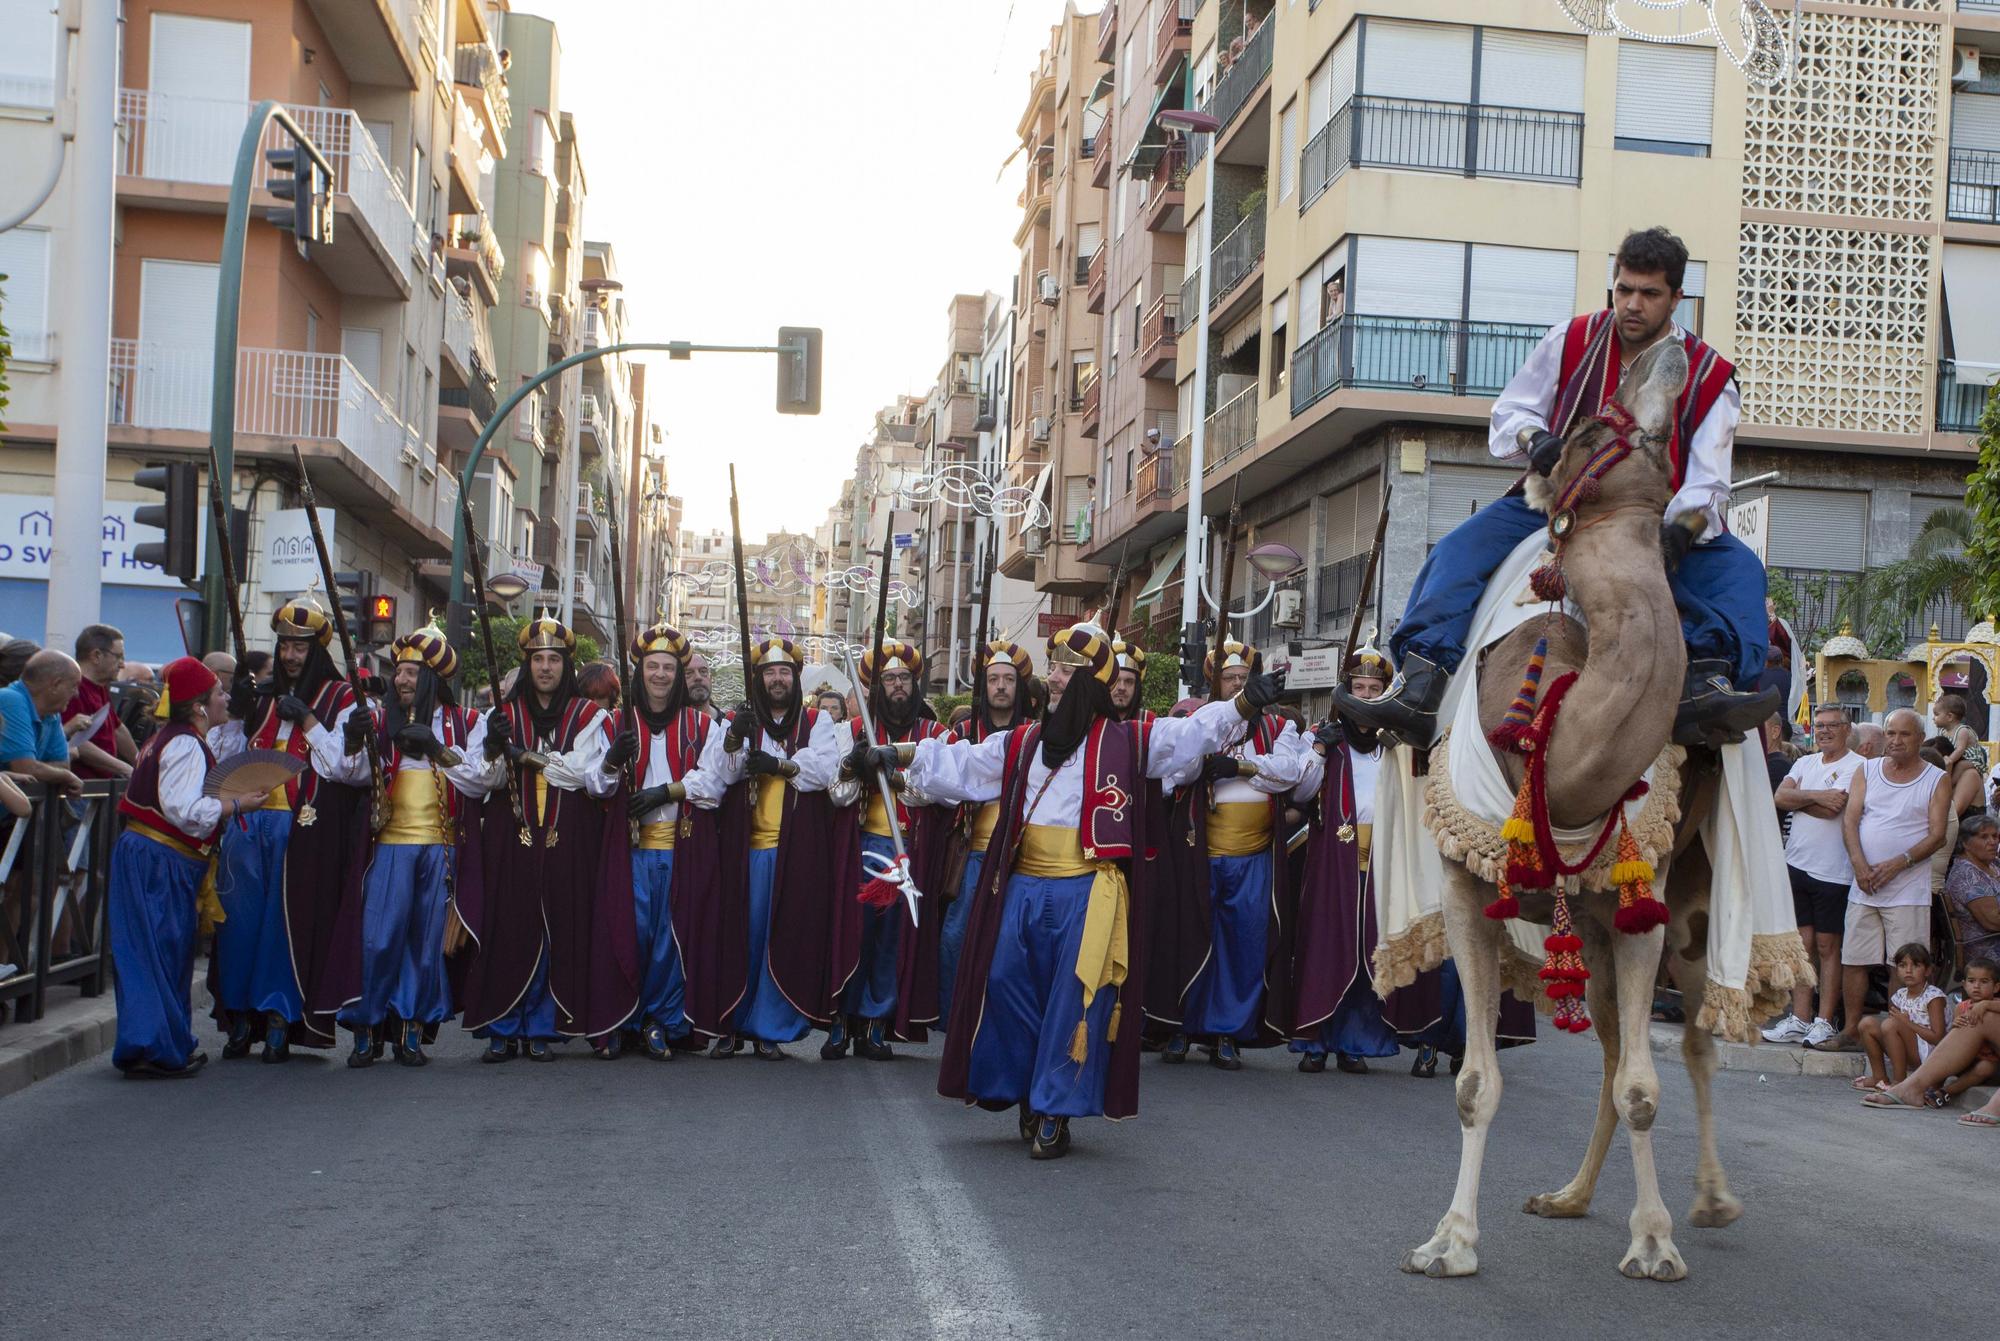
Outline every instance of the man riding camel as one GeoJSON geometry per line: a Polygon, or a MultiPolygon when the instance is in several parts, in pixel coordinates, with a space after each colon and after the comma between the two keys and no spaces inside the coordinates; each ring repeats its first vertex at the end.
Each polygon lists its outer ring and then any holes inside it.
{"type": "MultiPolygon", "coordinates": [[[[1781,708],[1778,688],[1755,692],[1766,657],[1765,574],[1756,554],[1724,529],[1734,437],[1741,402],[1730,362],[1672,321],[1688,258],[1686,246],[1662,227],[1627,234],[1616,256],[1612,306],[1553,327],[1494,402],[1488,447],[1495,458],[1524,464],[1546,479],[1556,466],[1570,424],[1604,410],[1633,361],[1662,339],[1682,341],[1691,371],[1678,401],[1670,456],[1674,491],[1665,513],[1660,540],[1688,649],[1687,674],[1673,739],[1687,746],[1735,741],[1781,708]]],[[[1402,672],[1388,694],[1369,702],[1344,688],[1334,691],[1337,705],[1350,719],[1422,748],[1432,743],[1448,680],[1463,659],[1476,608],[1493,573],[1522,541],[1549,525],[1517,488],[1474,514],[1441,541],[1421,568],[1389,650],[1402,672]]]]}

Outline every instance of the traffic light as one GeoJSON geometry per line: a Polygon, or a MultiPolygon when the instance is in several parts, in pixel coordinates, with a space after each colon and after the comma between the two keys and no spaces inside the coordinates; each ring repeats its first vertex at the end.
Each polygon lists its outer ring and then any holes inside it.
{"type": "Polygon", "coordinates": [[[1211,645],[1209,641],[1213,630],[1212,620],[1200,619],[1186,626],[1180,652],[1180,680],[1193,692],[1205,690],[1207,682],[1204,673],[1204,662],[1211,645]]]}
{"type": "Polygon", "coordinates": [[[334,578],[337,589],[338,615],[352,640],[358,644],[367,641],[364,635],[368,632],[376,582],[375,573],[367,570],[336,571],[334,578]]]}
{"type": "Polygon", "coordinates": [[[822,333],[821,328],[780,327],[776,344],[801,351],[781,353],[777,359],[778,371],[776,409],[780,414],[816,415],[820,413],[822,333]]]}
{"type": "Polygon", "coordinates": [[[268,211],[267,220],[275,226],[293,233],[300,256],[308,256],[310,243],[331,243],[333,232],[330,183],[310,155],[294,145],[266,150],[265,157],[274,174],[265,183],[266,189],[286,204],[268,211]]]}
{"type": "Polygon", "coordinates": [[[367,637],[362,640],[372,645],[379,645],[391,642],[396,638],[397,612],[397,599],[394,595],[376,594],[369,599],[368,610],[367,637]]]}
{"type": "Polygon", "coordinates": [[[161,491],[165,502],[143,504],[134,511],[134,524],[158,528],[166,534],[162,541],[145,541],[133,546],[133,557],[141,563],[154,565],[183,582],[193,582],[199,569],[199,479],[196,467],[187,461],[144,467],[135,473],[134,483],[142,488],[161,491]]]}

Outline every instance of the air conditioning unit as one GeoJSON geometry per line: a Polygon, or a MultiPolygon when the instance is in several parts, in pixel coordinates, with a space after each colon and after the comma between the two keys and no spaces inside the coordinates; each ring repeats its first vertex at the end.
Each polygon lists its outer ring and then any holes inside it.
{"type": "Polygon", "coordinates": [[[1035,417],[1031,423],[1031,437],[1034,442],[1045,443],[1049,441],[1051,430],[1051,420],[1046,417],[1035,417]]]}
{"type": "Polygon", "coordinates": [[[1060,284],[1050,272],[1045,270],[1037,274],[1036,285],[1039,301],[1045,305],[1053,307],[1058,303],[1060,296],[1060,284]]]}
{"type": "Polygon", "coordinates": [[[1302,593],[1296,590],[1287,589],[1277,592],[1274,599],[1273,625],[1277,627],[1290,628],[1299,628],[1303,625],[1302,610],[1302,593]]]}
{"type": "Polygon", "coordinates": [[[1980,80],[1980,48],[1972,45],[1959,45],[1954,47],[1951,80],[1954,85],[1970,85],[1980,80]]]}
{"type": "Polygon", "coordinates": [[[1039,557],[1045,553],[1048,536],[1048,528],[1044,526],[1029,526],[1022,530],[1022,547],[1025,554],[1039,557]]]}

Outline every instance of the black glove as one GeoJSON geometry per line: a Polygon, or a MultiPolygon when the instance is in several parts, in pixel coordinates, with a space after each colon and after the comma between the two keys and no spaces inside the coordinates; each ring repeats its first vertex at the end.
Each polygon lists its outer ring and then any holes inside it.
{"type": "Polygon", "coordinates": [[[422,759],[434,759],[442,750],[442,744],[428,726],[416,722],[402,727],[395,735],[395,744],[403,754],[422,759]]]}
{"type": "Polygon", "coordinates": [[[725,734],[724,745],[725,752],[733,754],[741,750],[750,738],[756,726],[755,715],[746,706],[738,709],[731,718],[725,734]]]}
{"type": "Polygon", "coordinates": [[[276,699],[275,712],[281,720],[295,725],[303,722],[311,713],[310,706],[292,694],[283,694],[276,699]]]}
{"type": "Polygon", "coordinates": [[[487,760],[497,759],[507,752],[512,730],[510,718],[499,707],[488,712],[486,719],[487,732],[484,738],[483,748],[487,760]]]}
{"type": "Polygon", "coordinates": [[[345,753],[353,754],[362,748],[374,726],[374,722],[372,716],[365,707],[357,707],[346,719],[343,729],[345,753]]]}
{"type": "Polygon", "coordinates": [[[1333,718],[1321,724],[1314,733],[1314,741],[1325,751],[1331,751],[1344,740],[1344,730],[1339,718],[1333,718]]]}
{"type": "Polygon", "coordinates": [[[640,788],[631,795],[630,812],[634,815],[644,815],[671,801],[682,800],[682,784],[664,783],[655,786],[640,788]]]}
{"type": "Polygon", "coordinates": [[[750,750],[745,763],[745,773],[752,777],[786,776],[788,761],[759,748],[750,750]]]}
{"type": "Polygon", "coordinates": [[[246,671],[237,675],[232,682],[227,702],[227,712],[230,717],[240,720],[247,719],[253,709],[257,692],[257,686],[254,677],[246,671]]]}
{"type": "Polygon", "coordinates": [[[1201,772],[1201,780],[1208,783],[1240,777],[1239,762],[1234,756],[1223,753],[1215,753],[1205,756],[1201,772]]]}
{"type": "Polygon", "coordinates": [[[1275,702],[1284,691],[1287,670],[1281,669],[1273,673],[1254,675],[1249,679],[1242,692],[1247,703],[1254,709],[1262,710],[1275,702]]]}
{"type": "Polygon", "coordinates": [[[1528,454],[1531,467],[1539,475],[1546,478],[1551,475],[1561,456],[1564,445],[1564,437],[1544,430],[1534,430],[1528,446],[1528,454]]]}
{"type": "Polygon", "coordinates": [[[639,745],[638,737],[635,731],[627,729],[616,736],[608,747],[601,766],[604,771],[615,771],[629,762],[636,756],[639,745]]]}
{"type": "Polygon", "coordinates": [[[1661,553],[1666,571],[1670,574],[1678,569],[1694,542],[1695,536],[1692,530],[1676,521],[1669,521],[1662,523],[1660,538],[1661,553]]]}

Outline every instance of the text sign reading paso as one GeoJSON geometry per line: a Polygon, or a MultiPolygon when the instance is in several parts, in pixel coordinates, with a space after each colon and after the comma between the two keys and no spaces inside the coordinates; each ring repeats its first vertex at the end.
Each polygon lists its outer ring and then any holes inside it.
{"type": "Polygon", "coordinates": [[[1734,505],[1729,509],[1728,522],[1730,532],[1755,553],[1761,563],[1768,564],[1770,497],[1764,496],[1746,502],[1734,505]]]}

